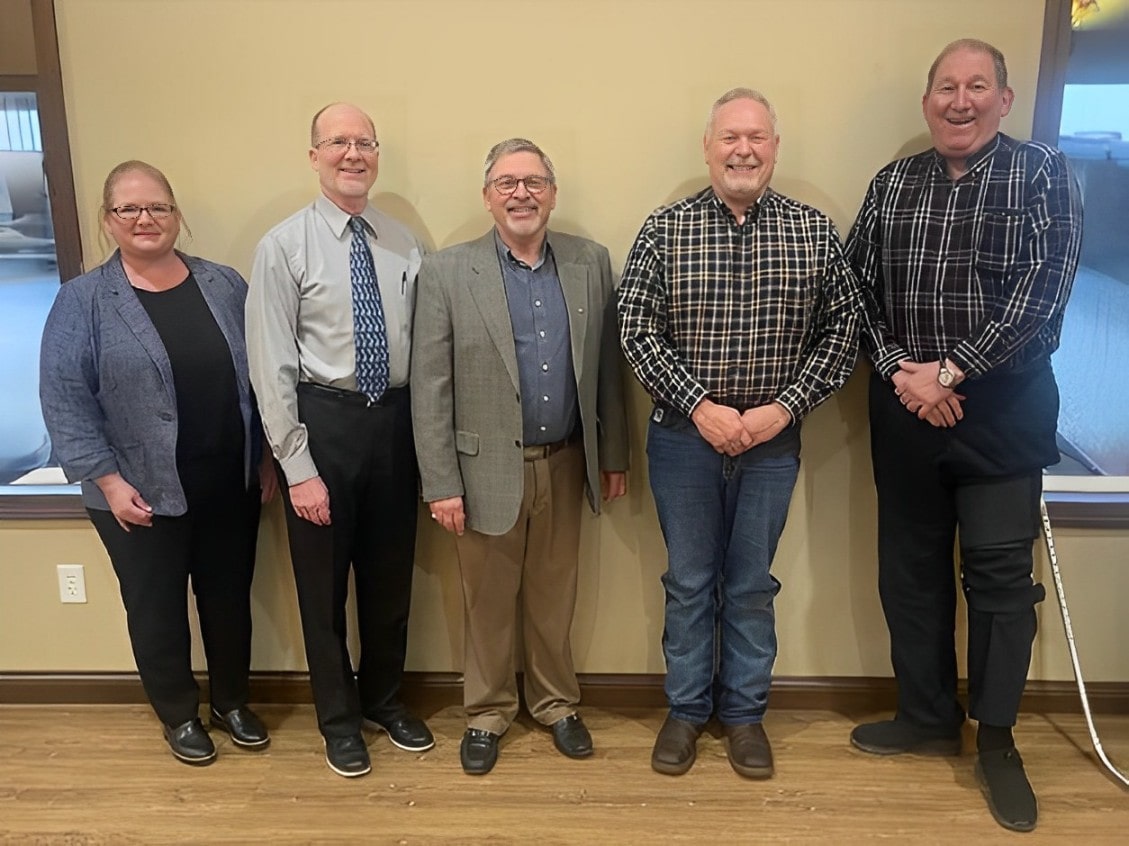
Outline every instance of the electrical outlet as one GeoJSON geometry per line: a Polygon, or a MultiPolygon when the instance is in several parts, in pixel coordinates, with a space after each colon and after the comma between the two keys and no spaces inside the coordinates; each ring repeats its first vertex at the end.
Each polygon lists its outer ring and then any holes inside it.
{"type": "Polygon", "coordinates": [[[84,573],[84,565],[78,564],[58,564],[57,569],[60,599],[61,603],[86,603],[87,601],[84,573]]]}

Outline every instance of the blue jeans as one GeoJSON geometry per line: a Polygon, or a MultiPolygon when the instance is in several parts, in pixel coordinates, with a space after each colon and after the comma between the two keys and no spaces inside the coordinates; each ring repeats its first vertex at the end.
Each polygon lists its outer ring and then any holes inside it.
{"type": "Polygon", "coordinates": [[[769,573],[799,470],[798,455],[762,458],[745,454],[733,458],[716,452],[688,420],[670,427],[650,422],[647,448],[651,486],[668,552],[668,569],[662,580],[666,594],[663,647],[667,668],[665,687],[672,717],[702,725],[715,713],[723,725],[760,723],[764,715],[777,647],[773,602],[781,584],[769,573]]]}

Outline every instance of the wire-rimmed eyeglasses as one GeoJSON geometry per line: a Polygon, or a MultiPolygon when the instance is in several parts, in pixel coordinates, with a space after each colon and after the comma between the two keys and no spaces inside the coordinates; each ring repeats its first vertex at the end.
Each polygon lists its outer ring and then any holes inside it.
{"type": "Polygon", "coordinates": [[[362,154],[373,154],[380,148],[377,140],[368,138],[350,139],[339,137],[324,139],[314,145],[316,149],[323,149],[331,153],[342,154],[352,147],[362,154]]]}
{"type": "Polygon", "coordinates": [[[177,210],[173,204],[158,203],[145,206],[128,204],[109,209],[113,214],[123,221],[132,221],[138,219],[145,211],[155,220],[168,218],[177,210]]]}
{"type": "Polygon", "coordinates": [[[494,179],[490,183],[499,194],[508,195],[515,192],[519,184],[524,184],[526,190],[531,194],[539,194],[543,192],[549,187],[554,184],[554,180],[550,177],[536,175],[520,178],[507,175],[494,179]]]}

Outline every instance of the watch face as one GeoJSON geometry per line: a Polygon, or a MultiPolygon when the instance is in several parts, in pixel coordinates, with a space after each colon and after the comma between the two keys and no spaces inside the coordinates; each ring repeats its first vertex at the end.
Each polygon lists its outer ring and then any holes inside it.
{"type": "Polygon", "coordinates": [[[941,386],[947,388],[951,387],[951,386],[954,381],[954,373],[946,368],[941,368],[938,375],[938,381],[941,386]]]}

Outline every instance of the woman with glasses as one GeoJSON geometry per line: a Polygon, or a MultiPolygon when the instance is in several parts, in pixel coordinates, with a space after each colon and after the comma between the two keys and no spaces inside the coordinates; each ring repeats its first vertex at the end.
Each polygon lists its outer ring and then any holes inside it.
{"type": "Polygon", "coordinates": [[[108,553],[120,585],[131,644],[142,682],[175,758],[200,766],[216,759],[215,746],[198,716],[199,692],[192,670],[186,591],[191,581],[209,673],[211,725],[229,734],[235,746],[259,751],[270,743],[265,725],[247,706],[251,632],[250,595],[260,506],[277,489],[272,464],[262,453],[261,429],[249,383],[244,335],[245,282],[235,270],[178,252],[175,247],[183,221],[168,180],[157,168],[136,160],[115,166],[104,183],[100,225],[118,248],[106,263],[61,286],[46,323],[41,350],[40,400],[55,455],[70,481],[81,481],[83,502],[108,553]]]}

